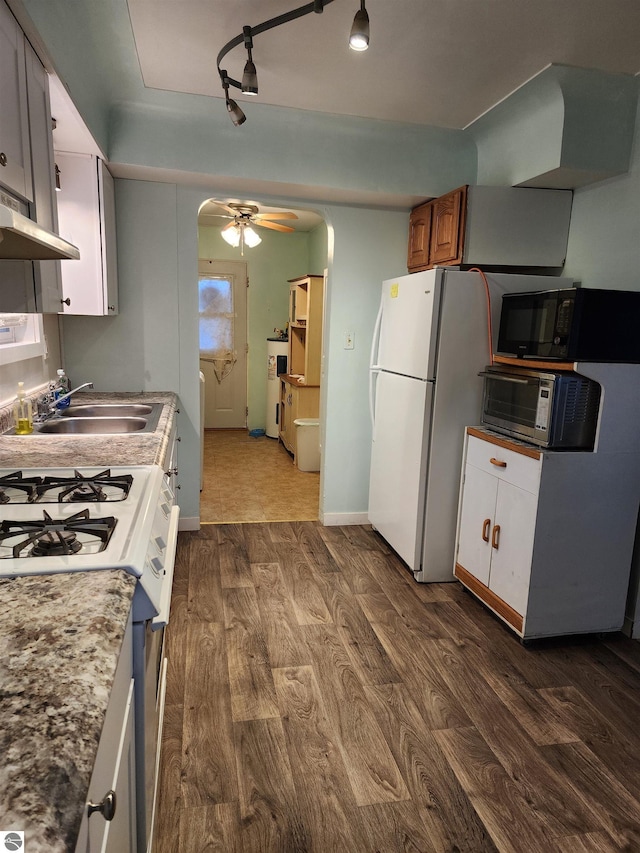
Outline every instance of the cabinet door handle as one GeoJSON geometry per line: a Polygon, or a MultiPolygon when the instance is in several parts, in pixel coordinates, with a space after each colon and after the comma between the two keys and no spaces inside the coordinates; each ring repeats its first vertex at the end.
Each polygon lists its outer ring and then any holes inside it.
{"type": "Polygon", "coordinates": [[[497,550],[499,549],[500,525],[494,525],[492,535],[492,539],[491,543],[493,548],[497,550]]]}
{"type": "Polygon", "coordinates": [[[489,533],[491,522],[490,518],[486,518],[483,523],[482,532],[482,538],[484,542],[489,542],[489,533]]]}
{"type": "Polygon", "coordinates": [[[502,468],[506,468],[507,466],[507,462],[502,460],[500,460],[494,457],[490,457],[490,463],[498,467],[502,468]]]}
{"type": "Polygon", "coordinates": [[[8,162],[6,154],[4,152],[0,152],[0,165],[4,167],[5,166],[6,166],[8,162]]]}
{"type": "Polygon", "coordinates": [[[70,307],[71,301],[69,297],[65,298],[67,299],[62,299],[60,300],[61,304],[65,304],[70,307]]]}

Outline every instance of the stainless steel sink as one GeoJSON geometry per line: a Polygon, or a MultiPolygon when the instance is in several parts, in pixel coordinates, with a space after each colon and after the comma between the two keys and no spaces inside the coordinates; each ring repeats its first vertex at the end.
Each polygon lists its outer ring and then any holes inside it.
{"type": "Polygon", "coordinates": [[[139,432],[147,427],[147,420],[143,417],[70,417],[51,420],[36,426],[34,434],[122,434],[139,432]]]}
{"type": "Polygon", "coordinates": [[[60,411],[61,417],[107,417],[114,418],[144,416],[151,414],[154,406],[146,404],[79,404],[77,405],[71,405],[67,408],[60,411]]]}

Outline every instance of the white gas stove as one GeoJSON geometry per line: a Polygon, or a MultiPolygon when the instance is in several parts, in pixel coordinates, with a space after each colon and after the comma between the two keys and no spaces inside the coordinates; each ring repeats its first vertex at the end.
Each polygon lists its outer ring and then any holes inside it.
{"type": "Polygon", "coordinates": [[[0,469],[0,577],[112,569],[122,569],[140,578],[134,599],[134,621],[160,617],[170,595],[179,512],[161,468],[153,465],[105,469],[101,467],[24,469],[20,470],[0,469]]]}
{"type": "Polygon", "coordinates": [[[152,846],[160,744],[167,666],[163,643],[164,627],[168,623],[180,508],[173,505],[173,495],[162,469],[156,466],[114,467],[110,469],[83,467],[79,468],[0,469],[0,577],[8,577],[122,569],[138,578],[133,600],[133,662],[135,725],[137,850],[148,853],[152,846]]]}

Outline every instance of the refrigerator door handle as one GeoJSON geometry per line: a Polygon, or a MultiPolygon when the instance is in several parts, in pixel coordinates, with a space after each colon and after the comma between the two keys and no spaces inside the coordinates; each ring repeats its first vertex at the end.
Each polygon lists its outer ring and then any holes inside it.
{"type": "Polygon", "coordinates": [[[375,322],[371,348],[370,361],[369,386],[369,406],[372,429],[375,427],[374,402],[374,374],[380,371],[380,366],[376,363],[376,359],[379,341],[382,318],[383,310],[383,302],[381,300],[377,317],[375,322]]]}

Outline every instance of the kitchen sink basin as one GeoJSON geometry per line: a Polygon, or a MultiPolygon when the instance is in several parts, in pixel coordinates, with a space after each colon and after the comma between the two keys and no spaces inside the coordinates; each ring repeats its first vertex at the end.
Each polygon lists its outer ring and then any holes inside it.
{"type": "Polygon", "coordinates": [[[151,414],[154,406],[146,404],[79,404],[77,405],[71,405],[67,408],[60,411],[61,417],[101,417],[118,418],[144,416],[151,414]]]}
{"type": "Polygon", "coordinates": [[[135,433],[147,428],[147,420],[143,417],[69,417],[56,419],[44,422],[36,427],[34,434],[110,434],[135,433]]]}

